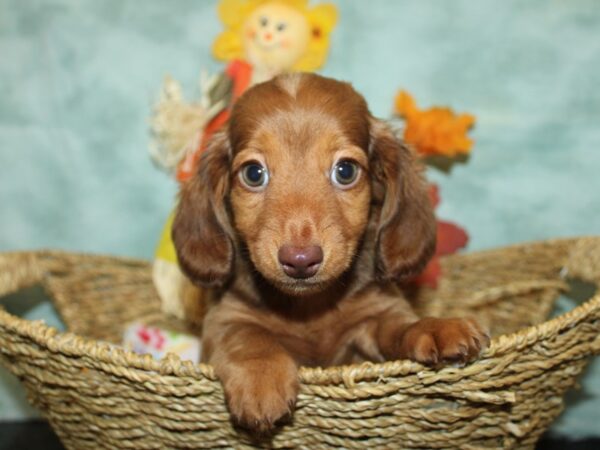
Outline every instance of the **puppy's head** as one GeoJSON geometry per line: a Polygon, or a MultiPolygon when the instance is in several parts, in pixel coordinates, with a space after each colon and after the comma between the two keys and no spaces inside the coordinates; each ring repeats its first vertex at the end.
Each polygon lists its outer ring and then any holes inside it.
{"type": "Polygon", "coordinates": [[[282,76],[252,88],[241,97],[233,109],[227,129],[215,136],[202,158],[198,174],[182,187],[180,202],[173,227],[173,237],[181,266],[191,279],[208,286],[222,286],[232,275],[235,259],[243,246],[255,268],[271,283],[285,293],[296,295],[312,294],[325,288],[351,267],[361,249],[372,251],[373,275],[380,279],[395,279],[415,273],[425,264],[434,247],[435,223],[422,176],[410,151],[397,140],[387,125],[371,116],[363,98],[348,84],[315,75],[298,74],[282,76]]]}

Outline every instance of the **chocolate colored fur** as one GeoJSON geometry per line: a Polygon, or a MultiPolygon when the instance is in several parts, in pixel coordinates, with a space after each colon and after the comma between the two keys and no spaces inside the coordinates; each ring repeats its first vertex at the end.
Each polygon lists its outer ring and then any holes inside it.
{"type": "Polygon", "coordinates": [[[231,414],[236,422],[255,431],[266,431],[291,412],[298,392],[298,366],[329,366],[368,359],[374,361],[408,358],[427,364],[455,361],[464,362],[477,356],[490,339],[477,323],[469,319],[419,319],[396,286],[398,280],[419,273],[435,249],[435,222],[422,171],[410,149],[400,142],[385,123],[372,117],[362,97],[348,84],[312,74],[285,75],[252,88],[237,101],[226,129],[215,136],[203,156],[197,175],[184,185],[172,233],[181,266],[193,282],[216,291],[216,299],[204,320],[203,359],[213,365],[222,382],[231,414]],[[279,251],[284,246],[302,250],[316,245],[322,249],[323,258],[315,275],[296,279],[285,272],[279,251]],[[250,190],[239,177],[240,170],[252,160],[268,168],[270,179],[263,191],[250,190]],[[333,165],[340,160],[353,160],[361,169],[356,183],[348,189],[334,185],[330,176],[333,165]]]}

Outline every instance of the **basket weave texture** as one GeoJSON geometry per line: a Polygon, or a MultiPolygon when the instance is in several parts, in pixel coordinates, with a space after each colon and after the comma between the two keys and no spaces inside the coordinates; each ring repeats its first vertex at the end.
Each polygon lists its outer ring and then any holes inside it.
{"type": "Polygon", "coordinates": [[[494,339],[480,359],[464,368],[448,367],[436,371],[408,361],[300,370],[301,388],[293,422],[261,442],[232,427],[220,385],[211,366],[182,361],[171,355],[159,362],[146,355],[137,355],[109,344],[120,342],[124,326],[135,319],[168,327],[177,326],[161,314],[147,261],[47,251],[0,254],[0,296],[32,285],[41,285],[52,298],[70,332],[62,333],[39,322],[25,321],[0,309],[0,361],[23,382],[30,400],[49,421],[65,446],[70,449],[246,448],[259,447],[320,449],[325,448],[530,448],[563,408],[563,394],[572,386],[592,355],[600,353],[600,294],[566,314],[545,322],[568,277],[600,284],[600,237],[546,241],[445,258],[442,262],[444,276],[437,290],[423,289],[414,295],[420,313],[438,316],[474,315],[491,328],[494,339]]]}

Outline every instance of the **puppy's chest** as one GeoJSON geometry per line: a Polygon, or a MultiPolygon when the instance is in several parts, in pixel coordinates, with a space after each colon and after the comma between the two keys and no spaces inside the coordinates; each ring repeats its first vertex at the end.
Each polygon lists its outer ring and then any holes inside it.
{"type": "Polygon", "coordinates": [[[369,325],[372,315],[365,311],[334,310],[317,319],[289,324],[280,330],[279,337],[281,342],[300,364],[311,366],[326,366],[352,362],[355,351],[354,345],[358,336],[364,334],[369,325]]]}

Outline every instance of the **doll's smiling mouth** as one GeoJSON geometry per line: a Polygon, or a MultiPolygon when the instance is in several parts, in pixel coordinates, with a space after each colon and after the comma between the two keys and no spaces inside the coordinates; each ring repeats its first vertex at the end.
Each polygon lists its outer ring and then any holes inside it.
{"type": "Polygon", "coordinates": [[[254,41],[257,46],[262,49],[268,51],[273,50],[281,46],[281,42],[274,41],[267,43],[260,40],[259,38],[255,38],[254,41]]]}

